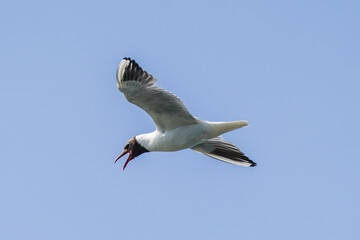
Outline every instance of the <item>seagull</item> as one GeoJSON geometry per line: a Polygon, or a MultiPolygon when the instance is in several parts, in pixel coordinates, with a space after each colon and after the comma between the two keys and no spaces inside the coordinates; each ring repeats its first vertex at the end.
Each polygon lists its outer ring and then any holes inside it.
{"type": "Polygon", "coordinates": [[[124,165],[123,171],[131,160],[146,152],[161,151],[166,152],[183,150],[188,148],[211,157],[229,163],[249,167],[253,167],[257,164],[251,160],[232,143],[224,141],[221,134],[243,127],[248,126],[248,122],[243,120],[239,121],[225,122],[216,122],[204,121],[192,116],[182,101],[172,93],[155,85],[156,79],[141,68],[135,61],[130,58],[124,58],[120,63],[117,70],[117,87],[129,102],[138,106],[149,114],[156,126],[156,130],[150,133],[141,134],[130,139],[126,144],[121,154],[116,158],[115,163],[123,156],[128,153],[130,153],[124,165]]]}

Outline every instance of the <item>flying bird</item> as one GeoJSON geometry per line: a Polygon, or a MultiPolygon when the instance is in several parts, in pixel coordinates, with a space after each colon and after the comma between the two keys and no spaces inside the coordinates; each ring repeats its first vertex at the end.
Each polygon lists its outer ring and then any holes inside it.
{"type": "Polygon", "coordinates": [[[135,61],[130,58],[124,58],[120,63],[117,72],[117,87],[129,102],[138,106],[148,113],[154,121],[156,128],[154,132],[142,134],[131,138],[126,144],[121,154],[116,158],[115,162],[127,153],[130,153],[124,165],[123,170],[131,160],[146,152],[159,151],[177,151],[190,148],[191,149],[216,159],[229,163],[249,167],[253,167],[257,164],[251,160],[232,143],[224,141],[221,134],[243,127],[248,126],[248,121],[216,122],[204,121],[192,116],[182,101],[176,96],[168,91],[157,86],[155,83],[158,80],[142,69],[135,61]]]}

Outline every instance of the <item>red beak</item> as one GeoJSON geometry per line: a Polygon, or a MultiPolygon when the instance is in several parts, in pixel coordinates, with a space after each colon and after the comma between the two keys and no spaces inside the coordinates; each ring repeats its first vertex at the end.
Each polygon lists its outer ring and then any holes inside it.
{"type": "Polygon", "coordinates": [[[114,163],[116,163],[121,157],[130,152],[129,156],[123,168],[123,171],[127,165],[129,162],[129,161],[133,159],[133,155],[132,157],[131,152],[130,150],[125,150],[127,151],[124,150],[116,159],[114,163]]]}
{"type": "Polygon", "coordinates": [[[133,156],[131,154],[131,152],[125,164],[124,163],[123,171],[127,165],[129,162],[129,161],[133,159],[133,156]]]}

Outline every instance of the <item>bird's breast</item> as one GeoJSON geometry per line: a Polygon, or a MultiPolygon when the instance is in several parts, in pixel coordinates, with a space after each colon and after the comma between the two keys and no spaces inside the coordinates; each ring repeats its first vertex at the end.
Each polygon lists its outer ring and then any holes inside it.
{"type": "Polygon", "coordinates": [[[180,127],[166,132],[155,131],[151,133],[145,134],[140,135],[136,137],[138,142],[148,150],[151,151],[176,151],[192,147],[208,139],[211,133],[211,128],[208,124],[204,123],[199,123],[197,124],[189,125],[180,127]]]}

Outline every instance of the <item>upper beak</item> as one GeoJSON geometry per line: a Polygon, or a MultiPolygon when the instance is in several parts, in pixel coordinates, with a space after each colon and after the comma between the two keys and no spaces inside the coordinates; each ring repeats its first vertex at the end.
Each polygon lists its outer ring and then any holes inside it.
{"type": "Polygon", "coordinates": [[[129,150],[123,150],[123,151],[116,159],[114,163],[114,164],[123,156],[129,152],[129,150]]]}
{"type": "Polygon", "coordinates": [[[130,152],[129,156],[123,168],[123,171],[127,165],[129,161],[133,159],[133,157],[130,150],[123,150],[123,151],[116,159],[114,163],[116,163],[121,157],[130,152]]]}

